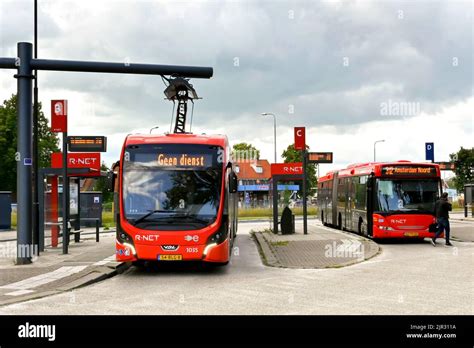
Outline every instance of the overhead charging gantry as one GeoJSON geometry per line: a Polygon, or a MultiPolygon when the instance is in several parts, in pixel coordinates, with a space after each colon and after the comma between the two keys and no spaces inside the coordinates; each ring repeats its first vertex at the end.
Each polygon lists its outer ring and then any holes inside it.
{"type": "Polygon", "coordinates": [[[188,101],[190,101],[194,104],[193,100],[199,98],[192,84],[190,84],[188,79],[181,77],[173,77],[175,78],[166,79],[169,84],[165,90],[164,93],[167,99],[173,101],[173,103],[178,102],[175,121],[174,133],[186,133],[185,129],[188,107],[188,101]]]}
{"type": "MultiPolygon", "coordinates": [[[[33,44],[26,42],[18,42],[17,47],[17,57],[11,58],[0,57],[0,69],[16,69],[18,103],[17,108],[17,121],[18,141],[16,158],[17,162],[17,201],[18,205],[17,226],[17,264],[28,264],[32,262],[32,253],[27,251],[34,250],[33,246],[32,215],[32,199],[33,195],[32,174],[32,135],[33,131],[32,124],[32,81],[34,77],[33,70],[106,73],[156,75],[163,76],[170,76],[167,98],[178,102],[175,132],[185,132],[185,125],[188,100],[192,99],[197,96],[193,88],[185,78],[211,78],[213,74],[213,67],[182,66],[147,64],[82,61],[39,59],[33,59],[33,44]]],[[[63,167],[65,183],[63,199],[65,208],[68,202],[67,167],[65,159],[63,167]]],[[[63,219],[63,231],[67,231],[67,219],[63,219]]],[[[63,243],[63,251],[67,251],[67,243],[63,243]]],[[[40,236],[35,236],[34,240],[37,244],[40,236]]]]}

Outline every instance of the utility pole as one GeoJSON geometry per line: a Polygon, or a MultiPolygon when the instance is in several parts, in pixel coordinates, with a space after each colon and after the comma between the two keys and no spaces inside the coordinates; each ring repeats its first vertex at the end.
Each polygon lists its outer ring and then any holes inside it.
{"type": "MultiPolygon", "coordinates": [[[[32,237],[34,248],[39,255],[40,250],[39,245],[39,197],[38,193],[39,163],[39,150],[38,146],[39,142],[38,125],[39,108],[38,97],[38,73],[36,69],[34,71],[34,80],[33,125],[33,153],[32,188],[33,192],[32,221],[32,231],[33,235],[32,237]]],[[[38,40],[37,17],[37,0],[34,0],[34,59],[37,59],[38,53],[38,40]]]]}
{"type": "Polygon", "coordinates": [[[15,76],[17,80],[18,101],[17,110],[18,114],[17,155],[17,200],[18,204],[17,209],[17,264],[28,264],[32,262],[32,253],[33,249],[32,244],[32,182],[32,136],[32,80],[34,77],[31,65],[32,57],[32,43],[19,42],[17,46],[18,52],[19,65],[17,66],[18,72],[15,76]]]}

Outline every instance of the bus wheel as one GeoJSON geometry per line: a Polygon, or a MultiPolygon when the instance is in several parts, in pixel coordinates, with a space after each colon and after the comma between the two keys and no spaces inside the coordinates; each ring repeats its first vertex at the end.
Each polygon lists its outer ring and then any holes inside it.
{"type": "Polygon", "coordinates": [[[229,241],[229,260],[231,259],[234,246],[234,243],[235,239],[234,241],[235,236],[233,235],[233,231],[230,231],[229,236],[230,240],[229,241]]]}
{"type": "Polygon", "coordinates": [[[338,216],[338,229],[342,230],[342,217],[340,213],[338,216]]]}
{"type": "Polygon", "coordinates": [[[210,270],[221,267],[227,266],[229,263],[229,261],[225,262],[203,262],[201,265],[202,269],[205,270],[210,270]]]}
{"type": "Polygon", "coordinates": [[[138,268],[139,269],[144,269],[146,266],[146,262],[142,260],[140,260],[132,262],[132,265],[138,268]]]}

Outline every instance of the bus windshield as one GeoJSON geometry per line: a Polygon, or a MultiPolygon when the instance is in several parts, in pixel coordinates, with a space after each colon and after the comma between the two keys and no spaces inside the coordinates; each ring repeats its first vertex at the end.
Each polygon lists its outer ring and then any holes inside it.
{"type": "Polygon", "coordinates": [[[216,146],[200,145],[162,144],[158,145],[145,144],[128,146],[124,154],[123,175],[123,200],[124,214],[128,222],[141,229],[156,230],[195,230],[200,229],[212,223],[216,220],[219,207],[223,168],[218,159],[222,149],[216,146]]]}
{"type": "Polygon", "coordinates": [[[377,179],[377,197],[375,210],[382,212],[397,212],[430,213],[434,213],[434,208],[436,200],[439,195],[439,181],[434,179],[413,179],[377,179]]]}

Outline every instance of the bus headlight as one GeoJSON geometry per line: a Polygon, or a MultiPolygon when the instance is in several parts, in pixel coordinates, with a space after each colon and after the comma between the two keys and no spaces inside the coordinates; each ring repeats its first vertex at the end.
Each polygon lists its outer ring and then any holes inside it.
{"type": "Polygon", "coordinates": [[[132,244],[128,243],[123,243],[123,246],[129,249],[130,249],[130,250],[135,257],[137,254],[135,248],[132,244]]]}
{"type": "Polygon", "coordinates": [[[133,244],[133,241],[131,237],[125,232],[120,228],[118,228],[116,233],[116,237],[118,241],[122,244],[129,243],[129,244],[133,244]]]}
{"type": "Polygon", "coordinates": [[[213,244],[218,245],[216,244],[220,244],[226,240],[227,236],[227,234],[224,227],[223,229],[221,226],[217,232],[213,234],[208,238],[207,243],[208,245],[213,244]]]}
{"type": "Polygon", "coordinates": [[[121,227],[120,223],[117,223],[117,227],[116,238],[118,242],[131,251],[133,255],[137,255],[136,251],[132,237],[127,234],[121,227]]]}
{"type": "Polygon", "coordinates": [[[212,243],[208,245],[207,245],[204,250],[203,255],[203,256],[207,256],[208,253],[210,249],[211,249],[217,245],[216,243],[212,243]]]}

